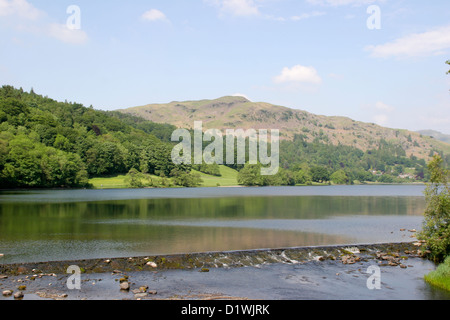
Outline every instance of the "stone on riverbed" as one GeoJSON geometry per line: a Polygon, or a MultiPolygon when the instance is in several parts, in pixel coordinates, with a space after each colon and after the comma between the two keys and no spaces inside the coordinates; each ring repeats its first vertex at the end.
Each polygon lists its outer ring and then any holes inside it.
{"type": "Polygon", "coordinates": [[[130,286],[128,282],[121,282],[120,285],[120,289],[124,291],[128,291],[130,288],[130,286]]]}
{"type": "Polygon", "coordinates": [[[136,296],[133,296],[137,299],[144,298],[148,296],[148,294],[144,292],[145,293],[138,293],[134,295],[136,296]]]}
{"type": "Polygon", "coordinates": [[[135,294],[144,293],[146,293],[148,289],[148,287],[146,286],[142,286],[138,289],[135,289],[131,291],[135,294]]]}
{"type": "Polygon", "coordinates": [[[361,258],[354,255],[346,255],[342,257],[342,263],[345,264],[355,264],[357,262],[361,261],[361,258]]]}
{"type": "Polygon", "coordinates": [[[11,290],[5,290],[2,292],[3,296],[11,296],[13,293],[13,291],[11,290]]]}
{"type": "Polygon", "coordinates": [[[141,286],[139,289],[141,293],[147,292],[148,288],[148,286],[141,286]]]}

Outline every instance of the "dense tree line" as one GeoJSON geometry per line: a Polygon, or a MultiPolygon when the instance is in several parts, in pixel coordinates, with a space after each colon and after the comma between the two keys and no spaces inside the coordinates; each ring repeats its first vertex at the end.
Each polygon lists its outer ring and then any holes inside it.
{"type": "MultiPolygon", "coordinates": [[[[152,123],[141,118],[117,112],[100,111],[77,103],[61,102],[36,94],[33,90],[29,92],[4,85],[0,90],[0,188],[38,188],[89,187],[88,178],[129,173],[128,179],[135,187],[155,185],[149,177],[154,175],[168,179],[180,186],[197,186],[200,182],[199,177],[191,174],[191,168],[211,175],[220,176],[219,165],[175,165],[170,158],[175,143],[171,141],[171,135],[176,128],[172,125],[152,123]]],[[[282,141],[280,145],[280,171],[274,176],[260,176],[261,165],[249,165],[233,164],[228,166],[239,171],[239,183],[243,185],[288,185],[320,183],[350,184],[356,181],[401,182],[410,180],[398,177],[407,171],[415,181],[428,181],[429,175],[425,160],[408,157],[401,146],[381,139],[377,148],[364,152],[358,148],[341,145],[333,145],[318,141],[307,142],[302,135],[298,135],[291,141],[282,141]]],[[[450,156],[440,153],[444,166],[450,164],[450,156]]],[[[248,160],[248,143],[246,147],[248,160]]],[[[237,156],[235,146],[235,161],[237,156]]]]}
{"type": "MultiPolygon", "coordinates": [[[[33,90],[29,92],[4,85],[0,90],[0,184],[2,188],[41,187],[51,188],[68,187],[87,187],[90,177],[128,173],[132,168],[145,173],[168,176],[177,168],[171,161],[172,144],[169,142],[174,126],[153,123],[119,113],[94,110],[77,103],[59,102],[37,94],[33,90]]],[[[190,171],[185,165],[180,171],[190,171]]]]}
{"type": "MultiPolygon", "coordinates": [[[[297,184],[306,185],[316,183],[352,184],[356,181],[363,182],[396,183],[419,181],[428,181],[429,177],[426,161],[412,156],[407,158],[405,150],[401,146],[381,139],[376,149],[372,149],[365,152],[355,147],[340,145],[331,145],[316,141],[308,143],[302,135],[296,135],[293,141],[282,141],[280,145],[280,161],[281,171],[274,177],[265,177],[260,174],[260,165],[247,165],[240,171],[238,179],[241,185],[290,185],[297,184]],[[401,177],[408,170],[410,174],[401,177]]],[[[446,165],[450,164],[450,158],[448,154],[445,158],[446,165]]]]}

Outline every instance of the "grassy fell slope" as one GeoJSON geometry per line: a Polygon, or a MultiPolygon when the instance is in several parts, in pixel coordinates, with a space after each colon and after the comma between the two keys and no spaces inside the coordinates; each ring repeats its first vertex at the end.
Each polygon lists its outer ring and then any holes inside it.
{"type": "Polygon", "coordinates": [[[281,139],[292,139],[296,133],[305,136],[306,140],[310,142],[314,140],[335,145],[341,144],[356,147],[364,151],[378,147],[379,142],[383,139],[401,146],[408,156],[414,155],[420,159],[428,159],[431,150],[450,153],[450,144],[407,130],[382,127],[373,123],[363,123],[345,117],[316,115],[308,112],[262,102],[251,102],[243,97],[234,97],[228,96],[213,100],[208,100],[177,102],[173,102],[166,104],[153,104],[121,110],[120,112],[134,115],[158,123],[168,123],[181,128],[192,128],[195,121],[203,121],[203,128],[224,130],[229,129],[279,129],[281,139]]]}

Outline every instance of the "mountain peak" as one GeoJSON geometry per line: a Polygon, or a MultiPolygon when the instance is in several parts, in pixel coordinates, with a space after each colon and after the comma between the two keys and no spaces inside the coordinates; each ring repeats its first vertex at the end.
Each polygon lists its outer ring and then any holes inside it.
{"type": "Polygon", "coordinates": [[[212,100],[216,102],[229,103],[244,103],[251,102],[248,98],[242,95],[234,95],[230,96],[224,96],[214,100],[212,100]]]}

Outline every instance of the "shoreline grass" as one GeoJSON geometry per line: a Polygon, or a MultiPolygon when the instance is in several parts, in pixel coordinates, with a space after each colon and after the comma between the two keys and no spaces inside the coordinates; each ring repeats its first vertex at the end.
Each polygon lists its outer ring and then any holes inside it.
{"type": "MultiPolygon", "coordinates": [[[[238,187],[239,185],[237,179],[238,172],[235,170],[225,166],[220,166],[220,170],[221,176],[214,176],[193,170],[191,171],[194,173],[198,173],[201,177],[203,181],[199,187],[238,187]]],[[[126,181],[126,175],[121,175],[102,177],[98,177],[90,179],[88,183],[92,184],[95,189],[123,189],[130,188],[126,181]]],[[[153,175],[150,177],[156,181],[162,180],[161,178],[153,175]]],[[[171,177],[166,179],[170,181],[171,177]]],[[[171,187],[176,187],[172,185],[171,187]]]]}
{"type": "MultiPolygon", "coordinates": [[[[199,174],[203,181],[199,187],[244,187],[239,184],[237,179],[238,171],[226,166],[219,165],[221,176],[216,176],[210,175],[194,170],[191,172],[199,174]]],[[[125,180],[127,175],[122,174],[120,175],[91,178],[88,182],[96,189],[126,189],[130,187],[125,180]]],[[[313,182],[310,184],[296,184],[296,186],[324,186],[335,185],[337,184],[326,182],[323,183],[313,182]]],[[[397,185],[398,183],[389,183],[367,182],[359,182],[353,184],[358,185],[397,185]]],[[[151,178],[161,186],[161,177],[152,175],[151,178]]],[[[171,178],[166,178],[168,183],[167,187],[177,187],[171,182],[171,178]]],[[[424,183],[419,183],[400,183],[401,184],[418,185],[424,183]]]]}
{"type": "Polygon", "coordinates": [[[450,256],[446,258],[444,262],[437,267],[437,269],[424,276],[425,281],[430,284],[441,289],[448,291],[450,291],[450,256]]]}

